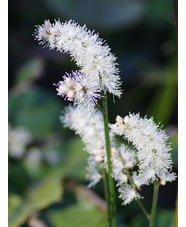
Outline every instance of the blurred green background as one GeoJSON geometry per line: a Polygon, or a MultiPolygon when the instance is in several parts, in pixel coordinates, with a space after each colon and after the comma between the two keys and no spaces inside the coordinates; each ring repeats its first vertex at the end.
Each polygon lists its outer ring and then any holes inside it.
{"type": "MultiPolygon", "coordinates": [[[[106,41],[117,58],[119,65],[120,73],[123,83],[122,87],[124,91],[121,99],[116,99],[113,105],[113,96],[109,96],[109,121],[113,122],[117,114],[124,116],[130,112],[140,112],[142,116],[153,116],[156,123],[161,122],[169,135],[172,144],[173,170],[177,173],[177,155],[178,151],[177,130],[177,40],[174,19],[174,8],[172,0],[163,1],[159,0],[154,1],[142,0],[37,0],[9,0],[9,158],[9,227],[70,227],[81,226],[98,227],[104,226],[106,216],[103,191],[103,186],[101,182],[92,190],[86,189],[86,160],[88,156],[80,139],[72,132],[61,125],[59,119],[60,112],[69,104],[56,94],[54,83],[58,82],[64,73],[76,69],[75,63],[71,61],[69,56],[40,46],[34,39],[33,35],[36,24],[43,24],[45,18],[52,20],[59,18],[63,21],[73,19],[82,25],[86,24],[89,29],[94,30],[106,41]]],[[[177,193],[177,181],[160,187],[158,204],[157,227],[173,227],[175,220],[175,208],[177,193]]],[[[121,200],[117,199],[118,215],[118,227],[147,227],[148,223],[135,202],[125,207],[120,206],[121,200]]],[[[144,202],[150,212],[151,207],[152,187],[144,187],[142,193],[145,198],[144,202]]]]}

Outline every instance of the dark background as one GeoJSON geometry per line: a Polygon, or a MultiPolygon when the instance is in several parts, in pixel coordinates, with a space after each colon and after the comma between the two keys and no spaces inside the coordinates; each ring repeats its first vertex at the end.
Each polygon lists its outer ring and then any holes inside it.
{"type": "MultiPolygon", "coordinates": [[[[161,122],[169,135],[172,146],[173,168],[177,173],[177,48],[177,41],[174,17],[174,6],[172,0],[163,1],[133,0],[93,0],[89,1],[83,0],[14,0],[9,0],[9,124],[12,130],[23,127],[31,133],[32,141],[26,145],[24,155],[17,159],[9,152],[9,168],[10,222],[12,226],[33,226],[28,222],[34,218],[45,223],[46,226],[87,226],[86,223],[92,223],[92,226],[103,226],[104,211],[102,217],[93,204],[89,212],[83,208],[93,203],[87,201],[78,194],[75,186],[69,188],[69,184],[74,186],[74,183],[86,185],[86,161],[87,155],[79,138],[71,131],[62,127],[59,120],[60,113],[68,103],[56,94],[54,83],[58,82],[65,73],[77,68],[68,55],[44,48],[35,41],[33,36],[35,25],[44,23],[45,18],[52,22],[59,17],[61,21],[72,19],[82,25],[86,24],[89,29],[99,32],[101,38],[105,40],[117,58],[119,65],[120,73],[123,83],[122,87],[124,91],[121,99],[116,99],[113,105],[113,96],[109,97],[109,120],[113,123],[116,115],[124,116],[130,112],[140,112],[142,116],[154,117],[156,123],[161,122]],[[42,206],[37,204],[30,207],[28,199],[31,188],[35,188],[38,199],[41,192],[37,192],[39,185],[45,184],[49,176],[56,179],[55,184],[61,187],[61,192],[64,196],[55,195],[51,200],[44,201],[42,206]],[[31,164],[26,159],[32,148],[37,148],[43,156],[31,164]],[[27,209],[26,213],[20,210],[23,204],[27,209]],[[52,164],[48,159],[55,160],[52,164]],[[50,153],[49,158],[46,153],[50,153]]],[[[159,226],[173,226],[175,205],[177,193],[177,181],[160,188],[158,205],[159,209],[158,218],[159,226]]],[[[121,208],[121,200],[118,198],[118,226],[127,226],[136,227],[148,225],[135,203],[121,208]]],[[[145,198],[144,202],[150,211],[152,187],[144,187],[143,192],[145,198]]],[[[93,191],[103,199],[102,184],[100,183],[93,191]]]]}

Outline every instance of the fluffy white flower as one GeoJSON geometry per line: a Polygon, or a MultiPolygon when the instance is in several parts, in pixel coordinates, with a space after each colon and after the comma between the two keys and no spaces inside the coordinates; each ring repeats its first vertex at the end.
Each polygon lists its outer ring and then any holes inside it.
{"type": "Polygon", "coordinates": [[[70,101],[74,101],[75,104],[81,104],[85,106],[86,106],[97,103],[97,99],[101,97],[99,93],[100,91],[98,81],[94,80],[92,79],[94,78],[84,77],[84,76],[81,72],[77,71],[73,72],[73,70],[71,74],[65,73],[67,74],[63,77],[63,81],[59,81],[59,83],[54,85],[58,86],[57,87],[56,91],[57,89],[58,94],[56,95],[65,96],[70,101]]]}
{"type": "Polygon", "coordinates": [[[121,204],[124,205],[131,203],[134,200],[140,199],[142,198],[132,186],[128,185],[124,186],[123,186],[118,189],[118,190],[120,193],[119,198],[121,198],[124,202],[121,204]]]}
{"type": "Polygon", "coordinates": [[[156,173],[155,169],[149,166],[145,167],[144,169],[140,169],[138,177],[144,180],[147,184],[152,183],[153,183],[156,178],[156,173]]]}
{"type": "Polygon", "coordinates": [[[121,95],[121,91],[120,87],[121,83],[118,73],[117,65],[115,56],[110,52],[110,48],[99,38],[98,34],[96,34],[87,29],[85,25],[82,27],[73,21],[71,20],[62,24],[60,21],[56,21],[52,25],[49,20],[45,20],[44,24],[41,26],[36,26],[35,37],[39,40],[41,44],[48,44],[49,48],[54,49],[55,47],[58,51],[70,54],[72,58],[80,68],[84,76],[93,78],[99,82],[101,89],[106,90],[115,95],[119,97],[121,95]]]}
{"type": "MultiPolygon", "coordinates": [[[[85,107],[81,106],[74,107],[70,106],[71,107],[67,107],[65,112],[60,118],[65,127],[68,127],[73,130],[81,137],[85,145],[85,148],[90,155],[88,162],[89,167],[88,169],[93,174],[89,173],[89,176],[94,176],[96,169],[98,163],[99,167],[103,167],[107,166],[106,152],[105,145],[105,139],[104,128],[103,117],[101,113],[95,110],[92,110],[92,112],[88,111],[85,107]]],[[[110,134],[111,140],[111,144],[113,147],[114,143],[112,134],[110,134]]],[[[99,179],[101,178],[97,178],[95,179],[99,179]]]]}
{"type": "Polygon", "coordinates": [[[175,180],[176,178],[176,174],[172,172],[172,173],[167,172],[169,171],[162,171],[159,175],[160,179],[160,183],[161,185],[165,185],[167,181],[168,182],[171,182],[175,180]]]}
{"type": "Polygon", "coordinates": [[[140,117],[139,114],[130,114],[123,119],[123,122],[118,116],[115,124],[109,125],[113,133],[124,136],[129,142],[131,142],[138,151],[137,154],[139,162],[139,168],[145,177],[146,175],[147,182],[152,182],[155,178],[155,176],[160,176],[161,171],[167,171],[172,168],[172,164],[171,155],[169,151],[171,150],[170,146],[168,142],[168,137],[164,131],[159,126],[154,123],[152,118],[149,119],[140,117]],[[152,171],[148,172],[149,168],[152,171]]]}
{"type": "Polygon", "coordinates": [[[141,190],[141,186],[147,184],[146,178],[145,180],[139,173],[138,175],[136,171],[134,171],[132,175],[132,179],[134,183],[134,185],[138,188],[136,189],[141,190]]]}
{"type": "MultiPolygon", "coordinates": [[[[63,123],[65,127],[68,127],[73,130],[81,137],[86,146],[86,150],[91,154],[97,154],[99,150],[100,152],[105,152],[105,141],[104,126],[102,113],[93,109],[90,113],[85,107],[81,106],[74,107],[70,106],[65,109],[65,113],[60,117],[61,122],[63,123]]],[[[110,135],[112,148],[114,145],[113,134],[111,133],[110,135]]]]}

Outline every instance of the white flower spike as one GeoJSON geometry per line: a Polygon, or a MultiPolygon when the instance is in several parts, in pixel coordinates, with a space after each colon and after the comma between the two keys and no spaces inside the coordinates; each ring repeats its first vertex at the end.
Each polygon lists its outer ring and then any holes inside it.
{"type": "MultiPolygon", "coordinates": [[[[121,118],[118,115],[115,124],[110,124],[111,131],[116,134],[122,136],[134,145],[137,150],[137,157],[139,161],[139,176],[146,181],[146,184],[152,183],[158,176],[159,180],[162,176],[170,176],[166,174],[162,175],[162,173],[168,173],[172,168],[172,163],[170,151],[171,150],[170,145],[168,142],[168,137],[164,131],[159,126],[154,123],[152,118],[149,119],[140,117],[139,114],[131,114],[131,112],[128,116],[124,117],[124,121],[117,120],[121,118]]],[[[174,173],[170,179],[174,180],[175,178],[174,173]]]]}
{"type": "Polygon", "coordinates": [[[36,29],[34,35],[36,39],[40,41],[40,44],[45,44],[51,49],[56,49],[61,52],[70,54],[72,58],[76,63],[84,77],[93,79],[93,81],[97,81],[99,85],[99,89],[109,92],[116,96],[121,97],[121,88],[120,90],[121,82],[118,69],[115,56],[110,52],[110,48],[108,46],[103,40],[99,38],[98,34],[96,34],[87,29],[85,25],[82,27],[75,22],[71,20],[67,22],[56,21],[52,25],[49,20],[45,20],[44,24],[40,26],[36,26],[36,29]]]}

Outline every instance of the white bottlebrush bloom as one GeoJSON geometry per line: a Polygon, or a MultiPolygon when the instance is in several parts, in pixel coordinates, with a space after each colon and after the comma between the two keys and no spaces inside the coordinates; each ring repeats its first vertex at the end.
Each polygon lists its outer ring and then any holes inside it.
{"type": "Polygon", "coordinates": [[[125,205],[130,203],[134,200],[140,199],[142,198],[136,190],[132,186],[128,185],[124,186],[123,186],[118,189],[119,193],[120,191],[119,199],[120,197],[123,201],[122,205],[125,205]]]}
{"type": "MultiPolygon", "coordinates": [[[[71,107],[67,107],[65,112],[60,118],[65,127],[68,127],[73,130],[80,136],[85,145],[85,148],[90,155],[88,162],[89,168],[88,166],[89,173],[90,171],[89,176],[94,176],[94,173],[96,173],[96,167],[99,162],[99,167],[105,167],[106,165],[106,160],[105,139],[104,128],[103,117],[101,113],[95,110],[92,110],[92,112],[88,111],[87,110],[84,106],[79,106],[75,107],[69,106],[71,107]]],[[[111,144],[113,147],[113,142],[112,133],[111,136],[111,144]]],[[[93,185],[92,183],[88,186],[93,185]]],[[[100,179],[99,177],[95,179],[100,179]]],[[[93,177],[91,180],[92,181],[93,177]]],[[[98,181],[93,181],[96,182],[98,181]]]]}
{"type": "Polygon", "coordinates": [[[67,22],[56,21],[52,25],[49,20],[45,20],[44,24],[40,26],[36,26],[36,29],[34,35],[39,40],[41,44],[46,44],[52,49],[56,48],[60,52],[68,53],[80,68],[81,71],[84,76],[93,78],[99,82],[100,88],[106,91],[107,90],[111,93],[119,97],[120,97],[121,93],[120,85],[122,84],[120,79],[115,56],[110,52],[110,48],[105,43],[102,39],[99,38],[98,34],[96,34],[87,29],[85,25],[81,27],[81,26],[71,20],[67,22]]]}
{"type": "Polygon", "coordinates": [[[96,80],[93,80],[93,78],[84,77],[84,76],[81,72],[77,71],[73,72],[73,70],[71,74],[65,73],[67,74],[63,77],[63,81],[59,81],[59,83],[55,85],[58,87],[56,89],[58,93],[57,95],[64,96],[70,101],[74,101],[75,104],[82,104],[86,106],[93,104],[97,104],[97,99],[101,98],[100,94],[99,85],[96,80]]]}
{"type": "Polygon", "coordinates": [[[18,127],[14,129],[10,127],[9,128],[8,143],[8,147],[9,153],[12,157],[19,158],[21,158],[24,154],[26,150],[26,147],[32,140],[33,139],[31,134],[30,133],[26,128],[22,127],[18,127]]]}
{"type": "MultiPolygon", "coordinates": [[[[92,110],[92,112],[88,111],[85,107],[81,106],[74,107],[70,106],[68,107],[67,107],[65,112],[60,118],[65,127],[69,127],[70,129],[74,130],[76,134],[80,135],[83,141],[86,146],[86,150],[91,154],[100,155],[98,151],[102,152],[101,153],[105,152],[105,139],[104,128],[103,117],[101,113],[95,110],[92,110]]],[[[110,134],[111,140],[111,144],[113,147],[113,136],[114,135],[110,134]]]]}
{"type": "Polygon", "coordinates": [[[139,162],[139,168],[147,178],[148,175],[149,177],[146,182],[152,182],[156,176],[160,177],[160,173],[163,171],[170,171],[172,167],[172,163],[170,151],[171,150],[170,145],[168,142],[168,137],[165,132],[159,126],[154,123],[152,118],[149,119],[140,117],[139,114],[130,114],[124,118],[117,116],[115,124],[111,124],[110,127],[113,133],[124,136],[125,139],[132,143],[137,150],[137,155],[139,162]],[[151,171],[147,174],[148,167],[151,171]]]}

